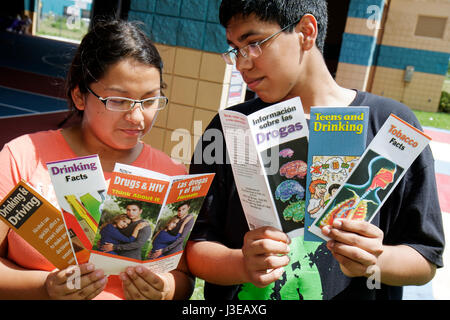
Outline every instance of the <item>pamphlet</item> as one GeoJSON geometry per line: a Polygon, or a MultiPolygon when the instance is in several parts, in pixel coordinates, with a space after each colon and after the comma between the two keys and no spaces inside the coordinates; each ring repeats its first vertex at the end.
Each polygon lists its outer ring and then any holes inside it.
{"type": "Polygon", "coordinates": [[[223,110],[219,112],[229,156],[236,185],[241,202],[250,230],[265,226],[272,226],[284,231],[292,237],[302,235],[304,230],[305,194],[307,168],[308,128],[300,99],[296,97],[264,108],[247,116],[239,112],[230,110],[223,110]]]}
{"type": "MultiPolygon", "coordinates": [[[[100,209],[105,197],[107,187],[98,155],[89,156],[62,160],[47,163],[48,170],[52,181],[59,205],[62,211],[64,220],[73,239],[79,246],[88,250],[92,248],[100,217],[100,209]]],[[[85,250],[79,263],[85,262],[89,255],[85,250]]]]}
{"type": "Polygon", "coordinates": [[[75,254],[64,224],[60,211],[44,198],[40,194],[24,181],[20,181],[0,203],[0,219],[45,257],[50,262],[58,269],[64,269],[71,265],[76,264],[75,254]]]}
{"type": "Polygon", "coordinates": [[[176,268],[180,259],[190,233],[215,174],[206,174],[175,176],[167,176],[150,170],[117,163],[112,174],[106,198],[101,209],[101,216],[94,243],[89,261],[104,270],[106,274],[118,274],[124,271],[128,266],[143,265],[155,272],[168,272],[176,268]]]}
{"type": "Polygon", "coordinates": [[[306,196],[305,231],[304,241],[323,241],[308,230],[316,217],[320,216],[323,210],[338,189],[352,171],[357,163],[359,158],[366,148],[366,142],[369,113],[369,107],[312,107],[310,111],[308,157],[308,166],[306,196]]]}
{"type": "Polygon", "coordinates": [[[393,114],[391,114],[367,148],[353,171],[337,191],[320,216],[315,219],[309,230],[322,239],[327,240],[330,239],[322,234],[321,229],[327,225],[332,225],[334,219],[338,218],[371,221],[402,178],[410,166],[428,144],[431,139],[422,132],[393,114]]]}

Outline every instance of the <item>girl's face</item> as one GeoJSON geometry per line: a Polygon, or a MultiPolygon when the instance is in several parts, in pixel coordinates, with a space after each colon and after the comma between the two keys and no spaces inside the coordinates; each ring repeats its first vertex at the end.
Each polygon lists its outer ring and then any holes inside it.
{"type": "Polygon", "coordinates": [[[179,220],[177,219],[176,219],[172,220],[172,221],[168,223],[167,228],[167,230],[172,230],[176,227],[179,220]]]}
{"type": "Polygon", "coordinates": [[[119,220],[116,224],[117,228],[119,229],[123,229],[127,227],[131,221],[132,220],[126,219],[123,219],[119,220]]]}
{"type": "MultiPolygon", "coordinates": [[[[135,148],[138,144],[139,140],[149,131],[157,114],[157,110],[142,111],[138,102],[132,110],[124,112],[112,111],[106,109],[104,104],[96,97],[92,93],[87,93],[84,97],[84,101],[77,103],[77,108],[84,110],[82,125],[83,135],[89,144],[105,149],[127,150],[135,148]]],[[[120,97],[124,97],[139,100],[161,95],[160,88],[160,71],[155,67],[143,64],[131,58],[126,58],[109,67],[106,73],[99,81],[90,84],[90,89],[98,95],[104,98],[113,96],[120,97]]]]}

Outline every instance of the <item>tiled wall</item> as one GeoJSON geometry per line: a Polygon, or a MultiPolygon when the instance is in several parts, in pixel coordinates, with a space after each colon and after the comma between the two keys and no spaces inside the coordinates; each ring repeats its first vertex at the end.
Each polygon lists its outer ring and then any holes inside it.
{"type": "Polygon", "coordinates": [[[437,111],[443,83],[447,69],[450,56],[450,19],[447,19],[446,29],[441,39],[419,36],[414,35],[419,15],[447,18],[450,11],[450,2],[446,0],[423,1],[419,0],[395,0],[387,1],[379,0],[377,4],[370,0],[351,0],[348,16],[336,79],[342,86],[366,90],[398,100],[415,109],[430,111],[437,111]],[[385,19],[378,28],[372,28],[375,16],[373,11],[368,10],[369,6],[373,4],[382,6],[387,4],[384,8],[385,19]],[[411,82],[404,82],[405,70],[407,66],[414,66],[415,70],[411,82]]]}
{"type": "Polygon", "coordinates": [[[195,146],[196,140],[194,134],[200,135],[220,108],[226,107],[231,71],[219,54],[187,48],[156,44],[164,62],[164,68],[163,79],[167,86],[165,93],[169,100],[169,106],[160,112],[151,132],[145,137],[145,141],[176,159],[188,164],[195,146]],[[187,133],[183,138],[179,135],[183,133],[187,133]]]}
{"type": "Polygon", "coordinates": [[[221,0],[132,0],[129,15],[129,20],[136,20],[144,22],[144,29],[156,44],[164,63],[163,79],[167,85],[165,93],[169,100],[169,106],[159,114],[153,128],[144,139],[146,142],[188,165],[195,147],[197,140],[211,120],[217,113],[219,109],[226,107],[231,75],[231,67],[226,65],[219,54],[227,50],[228,46],[225,39],[225,30],[218,22],[218,10],[221,0]]]}
{"type": "Polygon", "coordinates": [[[390,5],[388,17],[385,26],[385,32],[381,43],[377,66],[374,78],[372,92],[376,94],[383,95],[395,98],[414,109],[428,111],[437,111],[443,84],[447,70],[450,56],[450,19],[448,18],[450,10],[450,1],[446,0],[421,1],[416,0],[393,0],[390,5]],[[419,15],[447,18],[446,28],[441,39],[414,35],[419,15]],[[411,82],[403,82],[406,65],[413,65],[415,69],[411,82]]]}
{"type": "Polygon", "coordinates": [[[129,16],[129,20],[139,20],[145,22],[146,30],[155,42],[168,45],[179,46],[218,53],[225,51],[228,47],[225,40],[225,30],[219,23],[218,14],[218,10],[221,0],[131,0],[129,16]]]}

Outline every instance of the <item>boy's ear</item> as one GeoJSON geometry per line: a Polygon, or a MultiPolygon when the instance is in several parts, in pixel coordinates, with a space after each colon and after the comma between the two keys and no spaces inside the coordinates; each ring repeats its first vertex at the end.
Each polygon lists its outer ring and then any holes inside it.
{"type": "Polygon", "coordinates": [[[317,38],[318,32],[318,27],[316,18],[310,14],[304,15],[294,29],[299,33],[299,39],[301,47],[306,51],[312,49],[314,46],[317,38]]]}
{"type": "Polygon", "coordinates": [[[71,92],[71,96],[76,108],[79,110],[84,110],[85,108],[85,95],[80,91],[79,86],[76,86],[71,92]]]}

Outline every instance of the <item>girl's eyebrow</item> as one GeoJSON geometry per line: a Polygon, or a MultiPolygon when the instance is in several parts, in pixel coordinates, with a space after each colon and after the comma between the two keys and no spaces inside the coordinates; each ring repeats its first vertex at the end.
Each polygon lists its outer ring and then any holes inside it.
{"type": "MultiPolygon", "coordinates": [[[[114,91],[122,94],[126,94],[130,93],[128,91],[121,88],[115,87],[108,87],[103,90],[108,91],[114,91]]],[[[156,88],[156,89],[151,90],[145,93],[144,96],[147,95],[153,94],[158,92],[159,90],[160,92],[160,88],[156,88]]]]}

